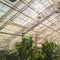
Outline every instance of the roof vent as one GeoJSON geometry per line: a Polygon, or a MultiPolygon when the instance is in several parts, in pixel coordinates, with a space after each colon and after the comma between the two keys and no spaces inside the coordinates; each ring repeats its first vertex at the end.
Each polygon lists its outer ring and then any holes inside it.
{"type": "Polygon", "coordinates": [[[16,0],[10,0],[8,1],[15,2],[16,2],[16,0]]]}
{"type": "Polygon", "coordinates": [[[58,3],[58,9],[60,9],[60,0],[58,3]]]}
{"type": "Polygon", "coordinates": [[[60,9],[60,0],[52,0],[52,1],[54,5],[57,9],[60,9]]]}
{"type": "Polygon", "coordinates": [[[39,19],[42,17],[38,16],[38,20],[39,19]]]}

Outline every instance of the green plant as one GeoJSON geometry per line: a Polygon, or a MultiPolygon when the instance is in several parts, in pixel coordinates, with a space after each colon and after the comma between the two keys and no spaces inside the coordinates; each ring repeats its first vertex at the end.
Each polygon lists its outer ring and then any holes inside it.
{"type": "Polygon", "coordinates": [[[33,42],[32,37],[26,38],[23,37],[22,40],[22,44],[24,47],[25,45],[28,50],[31,46],[32,47],[33,42]]]}
{"type": "Polygon", "coordinates": [[[20,43],[16,43],[16,48],[19,53],[20,59],[21,60],[27,60],[27,59],[29,56],[29,52],[33,52],[31,51],[30,50],[32,46],[32,42],[33,44],[31,36],[30,38],[22,38],[22,42],[20,43]]]}
{"type": "MultiPolygon", "coordinates": [[[[48,42],[48,41],[45,42],[43,43],[41,48],[36,50],[36,48],[32,45],[33,44],[33,41],[31,37],[28,38],[22,38],[22,42],[21,43],[16,43],[15,48],[17,50],[15,52],[11,54],[10,55],[12,58],[15,58],[17,60],[17,58],[19,58],[19,60],[52,60],[52,58],[55,51],[54,50],[55,50],[56,44],[52,42],[48,42]],[[18,57],[16,58],[16,57],[18,57]]],[[[9,55],[8,55],[9,56],[9,55]]],[[[12,59],[13,60],[13,59],[12,59]]]]}
{"type": "Polygon", "coordinates": [[[46,54],[47,58],[46,56],[45,60],[52,60],[52,59],[54,52],[56,45],[54,42],[49,42],[47,41],[43,43],[42,46],[42,52],[46,54]]]}
{"type": "Polygon", "coordinates": [[[35,60],[43,60],[47,57],[46,56],[43,52],[42,54],[42,51],[38,50],[35,54],[34,56],[35,60]]]}
{"type": "Polygon", "coordinates": [[[27,60],[34,60],[34,56],[36,51],[35,47],[32,46],[28,51],[28,56],[27,60]]]}

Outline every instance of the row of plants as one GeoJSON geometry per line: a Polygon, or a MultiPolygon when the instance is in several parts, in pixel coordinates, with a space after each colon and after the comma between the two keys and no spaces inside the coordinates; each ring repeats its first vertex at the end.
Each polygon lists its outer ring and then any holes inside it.
{"type": "Polygon", "coordinates": [[[50,42],[46,41],[43,43],[41,48],[35,49],[37,48],[33,46],[33,41],[31,37],[27,38],[24,38],[23,36],[22,41],[21,43],[16,43],[15,46],[15,50],[11,51],[13,52],[8,52],[6,55],[6,60],[52,60],[54,55],[56,46],[57,46],[54,42],[50,42]]]}

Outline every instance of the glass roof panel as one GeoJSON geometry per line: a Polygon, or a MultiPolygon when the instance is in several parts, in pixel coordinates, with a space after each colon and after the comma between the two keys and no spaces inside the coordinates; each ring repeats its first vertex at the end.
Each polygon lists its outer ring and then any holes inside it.
{"type": "Polygon", "coordinates": [[[1,34],[0,32],[0,41],[8,39],[11,35],[1,34]],[[7,37],[7,38],[6,39],[6,37],[7,37]]]}
{"type": "Polygon", "coordinates": [[[41,12],[46,8],[43,4],[38,1],[40,0],[35,0],[31,5],[39,12],[41,12]]]}
{"type": "Polygon", "coordinates": [[[44,29],[43,27],[41,31],[40,29],[40,33],[45,34],[47,34],[47,32],[51,32],[51,29],[48,29],[46,26],[44,29]]]}
{"type": "Polygon", "coordinates": [[[41,0],[44,5],[48,6],[52,4],[51,0],[41,0]]]}
{"type": "Polygon", "coordinates": [[[7,29],[2,29],[0,32],[12,33],[14,33],[14,31],[7,29]]]}
{"type": "Polygon", "coordinates": [[[28,8],[24,11],[23,12],[24,14],[29,16],[30,17],[35,19],[38,15],[35,11],[30,8],[28,8]]]}
{"type": "Polygon", "coordinates": [[[0,4],[0,17],[4,15],[10,8],[1,3],[0,4]]]}
{"type": "Polygon", "coordinates": [[[25,4],[21,2],[18,6],[18,9],[22,9],[25,5],[26,6],[25,4]]]}
{"type": "Polygon", "coordinates": [[[13,10],[7,17],[7,19],[13,18],[14,16],[17,12],[18,11],[13,10]]]}
{"type": "Polygon", "coordinates": [[[43,27],[43,26],[44,25],[40,24],[33,29],[35,31],[37,31],[43,27]]]}
{"type": "Polygon", "coordinates": [[[4,27],[6,28],[4,29],[15,31],[21,31],[21,28],[13,25],[8,25],[4,27]]]}
{"type": "Polygon", "coordinates": [[[35,21],[33,20],[30,18],[29,18],[26,16],[22,14],[21,14],[13,20],[12,23],[15,23],[19,25],[24,26],[26,27],[28,23],[29,25],[30,23],[35,21]]]}

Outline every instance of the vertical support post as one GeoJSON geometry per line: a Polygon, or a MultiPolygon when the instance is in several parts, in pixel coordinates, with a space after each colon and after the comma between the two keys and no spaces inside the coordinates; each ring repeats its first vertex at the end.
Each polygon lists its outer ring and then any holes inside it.
{"type": "Polygon", "coordinates": [[[21,36],[22,38],[23,41],[24,34],[23,32],[21,36]]]}
{"type": "Polygon", "coordinates": [[[22,35],[22,39],[24,35],[24,34],[23,32],[22,35]]]}
{"type": "Polygon", "coordinates": [[[37,51],[37,40],[38,32],[35,36],[35,47],[37,51]]]}
{"type": "MultiPolygon", "coordinates": [[[[21,38],[23,42],[23,40],[24,34],[22,32],[21,38]]],[[[22,53],[20,56],[20,60],[22,60],[22,53]]]]}

